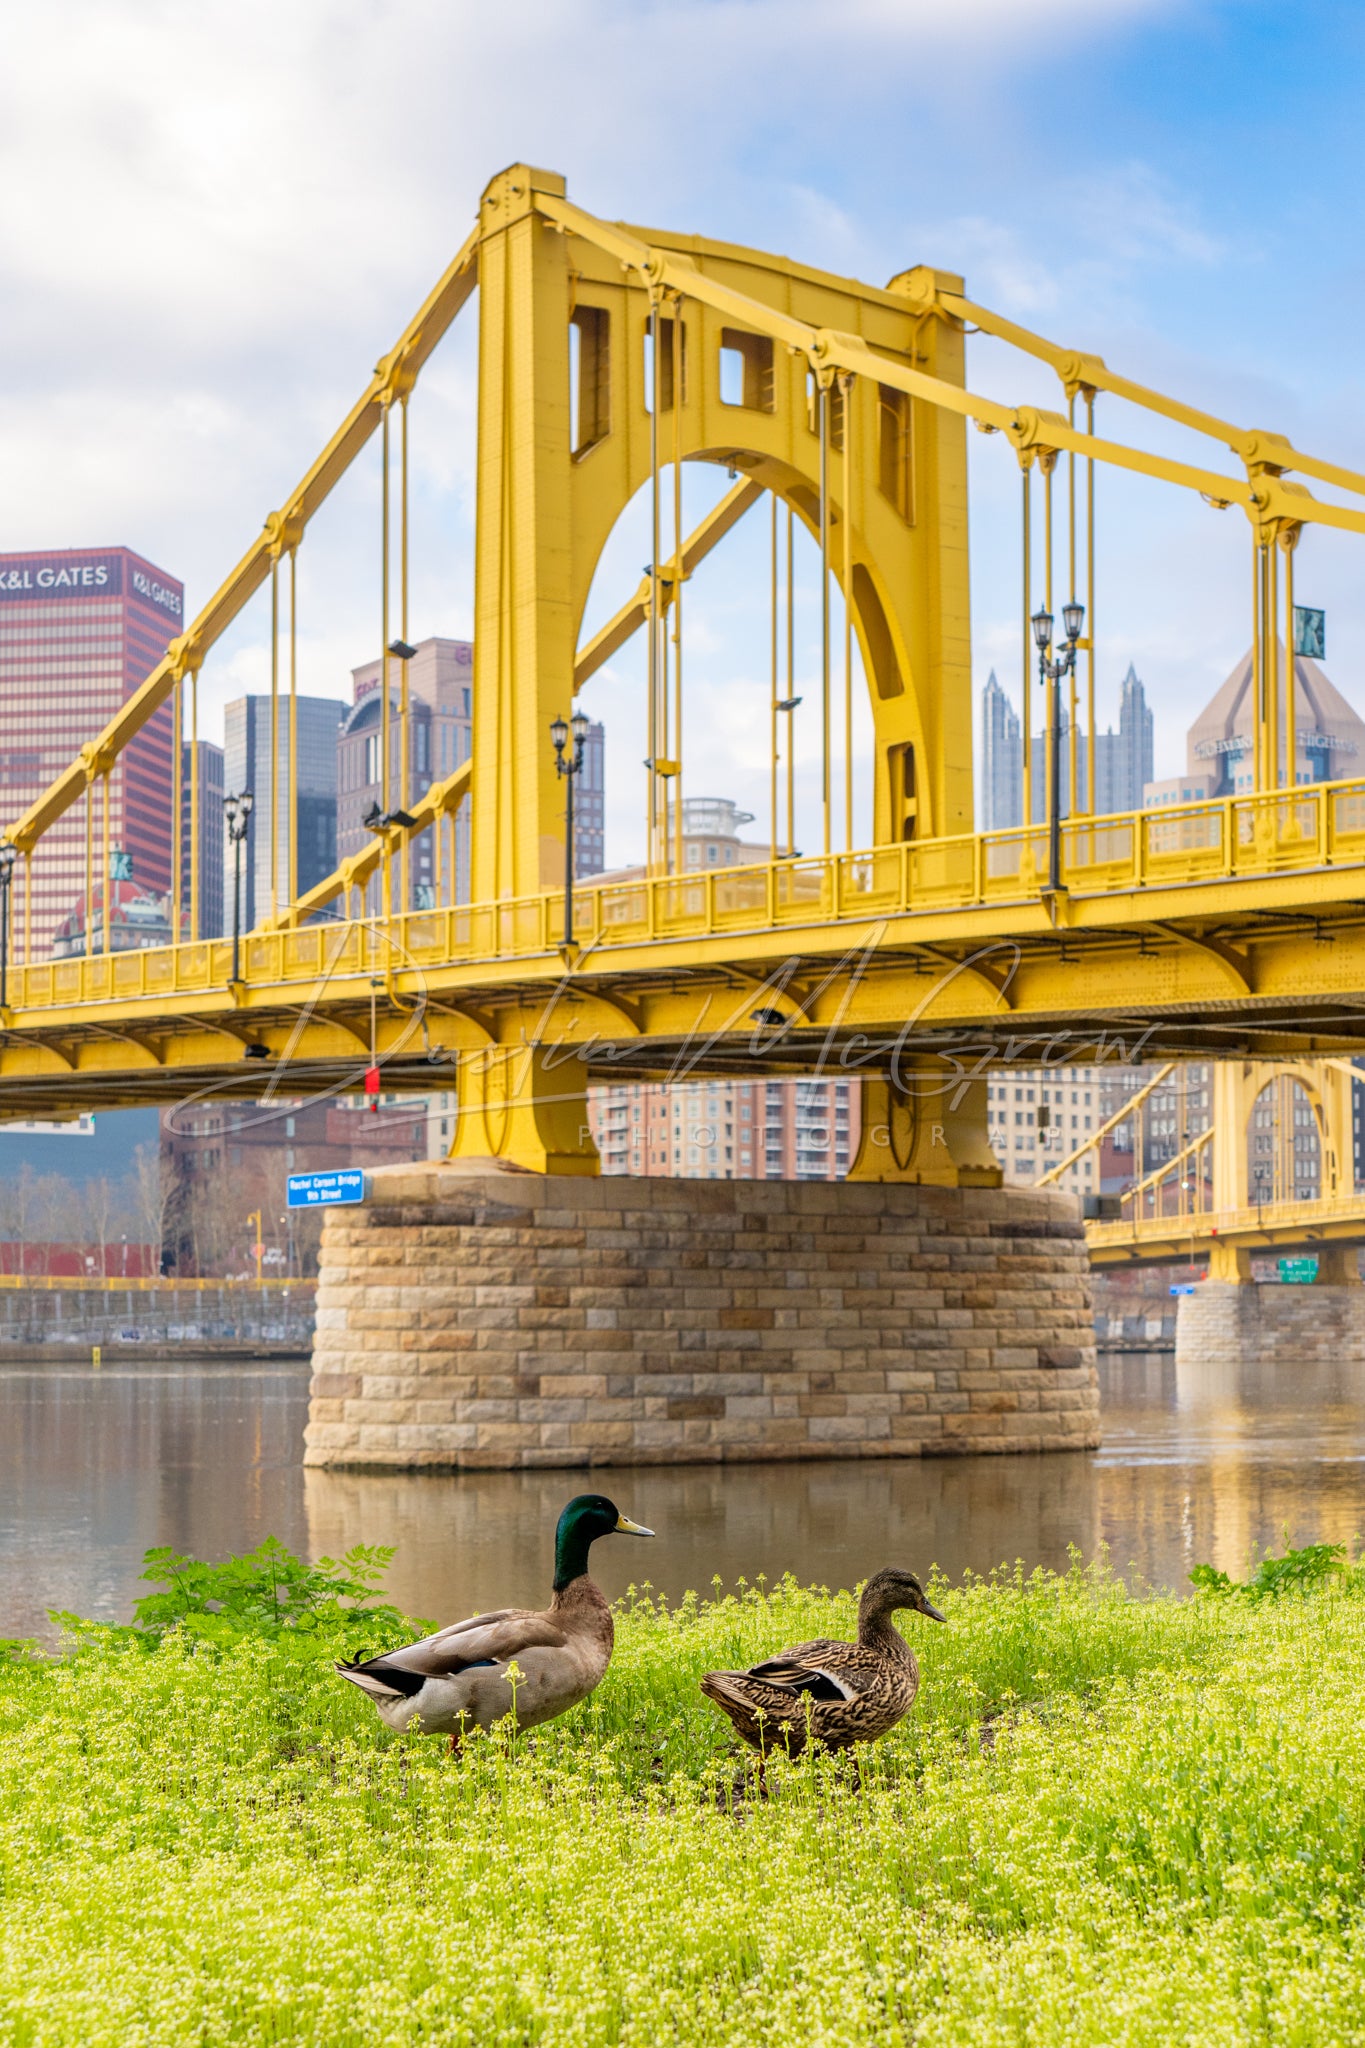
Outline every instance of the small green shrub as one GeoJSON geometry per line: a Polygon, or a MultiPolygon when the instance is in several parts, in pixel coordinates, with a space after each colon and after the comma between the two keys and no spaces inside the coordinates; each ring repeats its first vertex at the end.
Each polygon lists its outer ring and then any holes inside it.
{"type": "Polygon", "coordinates": [[[269,1641],[296,1655],[333,1658],[374,1652],[425,1631],[430,1624],[408,1619],[374,1590],[393,1559],[392,1547],[356,1545],[339,1560],[324,1557],[310,1564],[270,1537],[254,1551],[215,1563],[182,1556],[167,1546],[145,1552],[142,1579],[168,1588],[138,1599],[130,1626],[95,1624],[68,1613],[54,1612],[52,1618],[76,1642],[130,1643],[149,1651],[160,1647],[172,1630],[198,1643],[224,1648],[252,1638],[269,1641]]]}
{"type": "Polygon", "coordinates": [[[1200,1594],[1217,1597],[1239,1596],[1253,1602],[1279,1598],[1287,1593],[1309,1594],[1353,1574],[1344,1545],[1321,1543],[1297,1548],[1286,1545],[1285,1555],[1278,1557],[1267,1551],[1248,1581],[1234,1581],[1228,1573],[1205,1563],[1194,1566],[1188,1577],[1200,1594]]]}

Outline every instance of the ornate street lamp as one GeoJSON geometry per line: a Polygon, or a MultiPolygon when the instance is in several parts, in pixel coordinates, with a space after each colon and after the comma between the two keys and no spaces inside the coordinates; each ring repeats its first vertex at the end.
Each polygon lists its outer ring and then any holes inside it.
{"type": "Polygon", "coordinates": [[[240,951],[242,850],[247,834],[254,801],[253,793],[249,790],[236,794],[227,794],[223,800],[224,812],[228,835],[233,848],[234,864],[232,958],[231,982],[235,986],[240,980],[240,951]]]}
{"type": "Polygon", "coordinates": [[[8,1008],[7,991],[11,892],[14,868],[18,857],[18,849],[7,839],[0,839],[0,1012],[8,1008]]]}
{"type": "Polygon", "coordinates": [[[1085,607],[1074,599],[1062,608],[1066,640],[1062,653],[1055,659],[1049,658],[1054,622],[1052,615],[1044,607],[1032,616],[1032,625],[1039,656],[1040,683],[1046,693],[1050,683],[1049,706],[1050,813],[1049,818],[1049,889],[1054,892],[1061,889],[1061,806],[1060,783],[1061,755],[1061,680],[1074,670],[1078,643],[1083,629],[1085,607]]]}
{"type": "Polygon", "coordinates": [[[577,711],[568,723],[559,717],[552,721],[550,731],[555,753],[556,773],[567,781],[566,800],[565,878],[564,888],[565,910],[564,947],[571,951],[575,945],[573,908],[574,858],[574,781],[583,770],[585,744],[590,722],[585,713],[577,711]]]}

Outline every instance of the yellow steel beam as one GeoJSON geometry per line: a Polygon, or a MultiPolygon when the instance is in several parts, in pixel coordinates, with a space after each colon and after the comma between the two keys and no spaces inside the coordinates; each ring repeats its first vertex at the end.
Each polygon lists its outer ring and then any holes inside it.
{"type": "Polygon", "coordinates": [[[1310,1249],[1316,1244],[1365,1242],[1365,1195],[1328,1201],[1266,1205],[1260,1214],[1255,1211],[1212,1212],[1183,1218],[1172,1216],[1147,1218],[1136,1224],[1088,1223],[1085,1228],[1091,1262],[1095,1265],[1166,1263],[1207,1248],[1215,1241],[1254,1251],[1296,1245],[1310,1249]]]}
{"type": "Polygon", "coordinates": [[[473,232],[415,316],[376,368],[368,386],[280,510],[269,515],[262,531],[217,592],[95,740],[24,813],[7,835],[21,852],[30,851],[48,827],[85,793],[90,763],[99,768],[112,762],[169,697],[178,677],[199,669],[209,650],[268,577],[272,561],[297,544],[312,517],[379,424],[386,407],[409,391],[418,373],[471,294],[477,280],[478,231],[473,232]]]}
{"type": "Polygon", "coordinates": [[[1246,429],[1113,372],[1100,356],[1059,346],[955,292],[939,288],[936,302],[948,313],[1051,365],[1070,394],[1085,389],[1104,391],[1225,444],[1249,467],[1295,470],[1351,492],[1365,493],[1365,475],[1298,450],[1281,434],[1259,429],[1246,429]]]}
{"type": "MultiPolygon", "coordinates": [[[[680,556],[676,553],[660,571],[660,581],[669,586],[688,576],[764,494],[762,486],[746,479],[733,486],[686,540],[680,556]]],[[[648,617],[651,593],[651,577],[646,573],[633,596],[577,653],[574,672],[574,693],[627,642],[648,617]]]]}
{"type": "Polygon", "coordinates": [[[1109,1118],[1074,1151],[1040,1178],[1036,1185],[1045,1186],[1058,1178],[1089,1151],[1098,1148],[1104,1137],[1120,1123],[1173,1071],[1174,1062],[1166,1062],[1152,1078],[1135,1092],[1114,1115],[1109,1118]]]}
{"type": "Polygon", "coordinates": [[[1214,1138],[1214,1127],[1210,1125],[1182,1148],[1182,1150],[1155,1168],[1142,1179],[1123,1192],[1121,1200],[1136,1199],[1161,1182],[1214,1138]]]}
{"type": "Polygon", "coordinates": [[[395,849],[409,842],[414,835],[427,829],[468,794],[471,780],[471,764],[468,760],[442,781],[431,786],[409,812],[414,822],[409,828],[395,823],[382,835],[376,835],[368,846],[341,863],[336,870],[304,894],[296,904],[284,907],[275,917],[263,920],[254,930],[264,933],[297,929],[350,888],[363,886],[378,868],[386,841],[395,849]]]}
{"type": "MultiPolygon", "coordinates": [[[[1022,457],[1035,453],[1072,452],[1191,490],[1222,505],[1239,503],[1258,527],[1269,521],[1321,524],[1365,534],[1365,511],[1325,504],[1302,487],[1284,483],[1272,474],[1259,474],[1250,482],[1077,431],[1060,414],[991,400],[915,369],[897,358],[877,352],[858,337],[817,328],[699,271],[687,255],[645,240],[626,227],[604,222],[556,194],[536,193],[537,209],[570,233],[578,234],[638,273],[649,285],[696,299],[807,356],[817,373],[843,371],[866,377],[969,418],[989,430],[1003,432],[1022,457]]],[[[1267,450],[1263,459],[1272,469],[1282,462],[1280,438],[1263,434],[1245,438],[1267,450]]],[[[1341,470],[1330,479],[1338,482],[1352,473],[1341,470]]]]}

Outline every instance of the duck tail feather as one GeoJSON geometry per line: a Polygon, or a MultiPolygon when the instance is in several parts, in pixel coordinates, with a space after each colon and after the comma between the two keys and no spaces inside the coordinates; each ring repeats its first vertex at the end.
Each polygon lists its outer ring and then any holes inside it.
{"type": "Polygon", "coordinates": [[[402,1698],[406,1695],[400,1687],[390,1683],[360,1665],[349,1665],[337,1661],[335,1668],[339,1674],[351,1682],[377,1702],[391,1702],[402,1698]]]}

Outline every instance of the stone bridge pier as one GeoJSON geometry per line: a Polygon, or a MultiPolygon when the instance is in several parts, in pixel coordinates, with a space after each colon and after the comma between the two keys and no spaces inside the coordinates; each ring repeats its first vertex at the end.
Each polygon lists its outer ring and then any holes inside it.
{"type": "Polygon", "coordinates": [[[485,1157],[377,1170],[364,1207],[331,1211],[324,1230],[306,1463],[313,1466],[434,1469],[941,1455],[1087,1449],[1100,1442],[1089,1263],[1073,1200],[1051,1192],[871,1179],[810,1183],[637,1179],[531,1171],[485,1157]]]}
{"type": "Polygon", "coordinates": [[[1252,1278],[1250,1250],[1223,1244],[1214,1246],[1209,1277],[1177,1301],[1176,1364],[1305,1366],[1314,1364],[1365,1363],[1365,1285],[1361,1284],[1357,1246],[1330,1243],[1306,1248],[1318,1256],[1317,1279],[1306,1285],[1259,1283],[1252,1278]]]}

